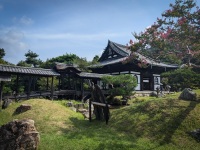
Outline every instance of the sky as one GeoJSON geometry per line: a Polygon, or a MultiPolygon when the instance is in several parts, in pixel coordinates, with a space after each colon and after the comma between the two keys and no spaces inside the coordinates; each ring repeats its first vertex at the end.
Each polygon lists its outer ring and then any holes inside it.
{"type": "Polygon", "coordinates": [[[148,26],[153,25],[157,18],[161,18],[161,14],[166,10],[170,8],[168,4],[176,2],[175,0],[0,0],[0,48],[4,49],[6,53],[4,59],[9,62],[16,64],[21,60],[25,60],[24,54],[30,50],[38,54],[42,61],[65,54],[75,54],[80,57],[85,58],[89,61],[96,55],[100,56],[107,45],[108,40],[125,45],[132,39],[134,39],[132,33],[136,32],[137,33],[144,31],[148,26]]]}

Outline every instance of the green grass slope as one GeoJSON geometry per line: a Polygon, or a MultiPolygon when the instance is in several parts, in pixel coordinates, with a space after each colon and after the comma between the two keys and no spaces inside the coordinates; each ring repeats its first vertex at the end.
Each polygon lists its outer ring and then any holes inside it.
{"type": "MultiPolygon", "coordinates": [[[[149,150],[153,149],[162,150],[196,150],[200,149],[200,143],[190,136],[188,132],[198,128],[200,128],[200,103],[180,100],[177,99],[179,93],[160,98],[140,98],[131,100],[129,106],[111,110],[111,118],[107,126],[104,121],[102,122],[93,120],[92,122],[86,121],[82,115],[71,110],[63,105],[67,101],[53,101],[37,99],[34,99],[12,104],[7,109],[0,112],[0,126],[14,119],[20,119],[29,118],[34,120],[36,128],[40,133],[41,139],[39,147],[40,150],[97,150],[127,150],[131,149],[136,150],[149,150]],[[15,109],[23,103],[32,105],[32,109],[21,114],[14,114],[15,109]]],[[[200,100],[200,90],[197,90],[198,97],[200,100]]]]}

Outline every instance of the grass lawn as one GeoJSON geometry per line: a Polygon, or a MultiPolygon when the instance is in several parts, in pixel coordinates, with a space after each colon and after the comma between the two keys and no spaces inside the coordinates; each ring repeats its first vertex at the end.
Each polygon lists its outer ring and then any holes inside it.
{"type": "MultiPolygon", "coordinates": [[[[29,118],[35,120],[35,125],[40,134],[41,138],[39,148],[41,150],[117,150],[155,150],[200,150],[200,143],[190,136],[188,132],[198,128],[200,128],[200,103],[180,100],[178,100],[179,93],[175,93],[162,98],[144,97],[133,99],[128,102],[131,105],[111,110],[111,118],[107,126],[105,122],[93,120],[91,123],[83,118],[82,114],[75,112],[63,105],[68,101],[52,101],[41,99],[33,99],[17,103],[13,103],[6,109],[0,111],[0,126],[14,119],[20,119],[29,118]],[[32,105],[32,109],[21,114],[14,114],[15,109],[23,103],[32,105]]],[[[198,98],[200,101],[200,90],[195,90],[198,94],[198,98]]]]}

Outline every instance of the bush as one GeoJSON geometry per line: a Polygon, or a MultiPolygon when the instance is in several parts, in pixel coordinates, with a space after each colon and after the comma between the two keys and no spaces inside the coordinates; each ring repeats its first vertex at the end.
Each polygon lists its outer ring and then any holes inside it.
{"type": "Polygon", "coordinates": [[[171,90],[177,91],[182,90],[186,88],[188,88],[195,89],[200,88],[200,75],[196,73],[189,68],[184,68],[182,69],[178,69],[174,71],[168,72],[164,72],[166,73],[161,74],[162,80],[163,78],[166,83],[164,84],[169,84],[171,86],[171,90]]]}
{"type": "Polygon", "coordinates": [[[102,78],[103,82],[112,86],[113,87],[109,89],[109,94],[113,96],[113,97],[116,96],[122,96],[123,98],[127,97],[131,95],[133,90],[134,90],[137,84],[136,78],[133,76],[129,74],[121,74],[123,75],[110,76],[106,76],[102,78]]]}

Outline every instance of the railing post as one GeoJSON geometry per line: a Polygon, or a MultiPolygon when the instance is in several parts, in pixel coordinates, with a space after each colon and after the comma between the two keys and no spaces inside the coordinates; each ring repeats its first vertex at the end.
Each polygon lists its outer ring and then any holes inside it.
{"type": "Polygon", "coordinates": [[[109,110],[108,103],[106,103],[105,110],[105,116],[106,124],[108,124],[109,116],[109,110]]]}

